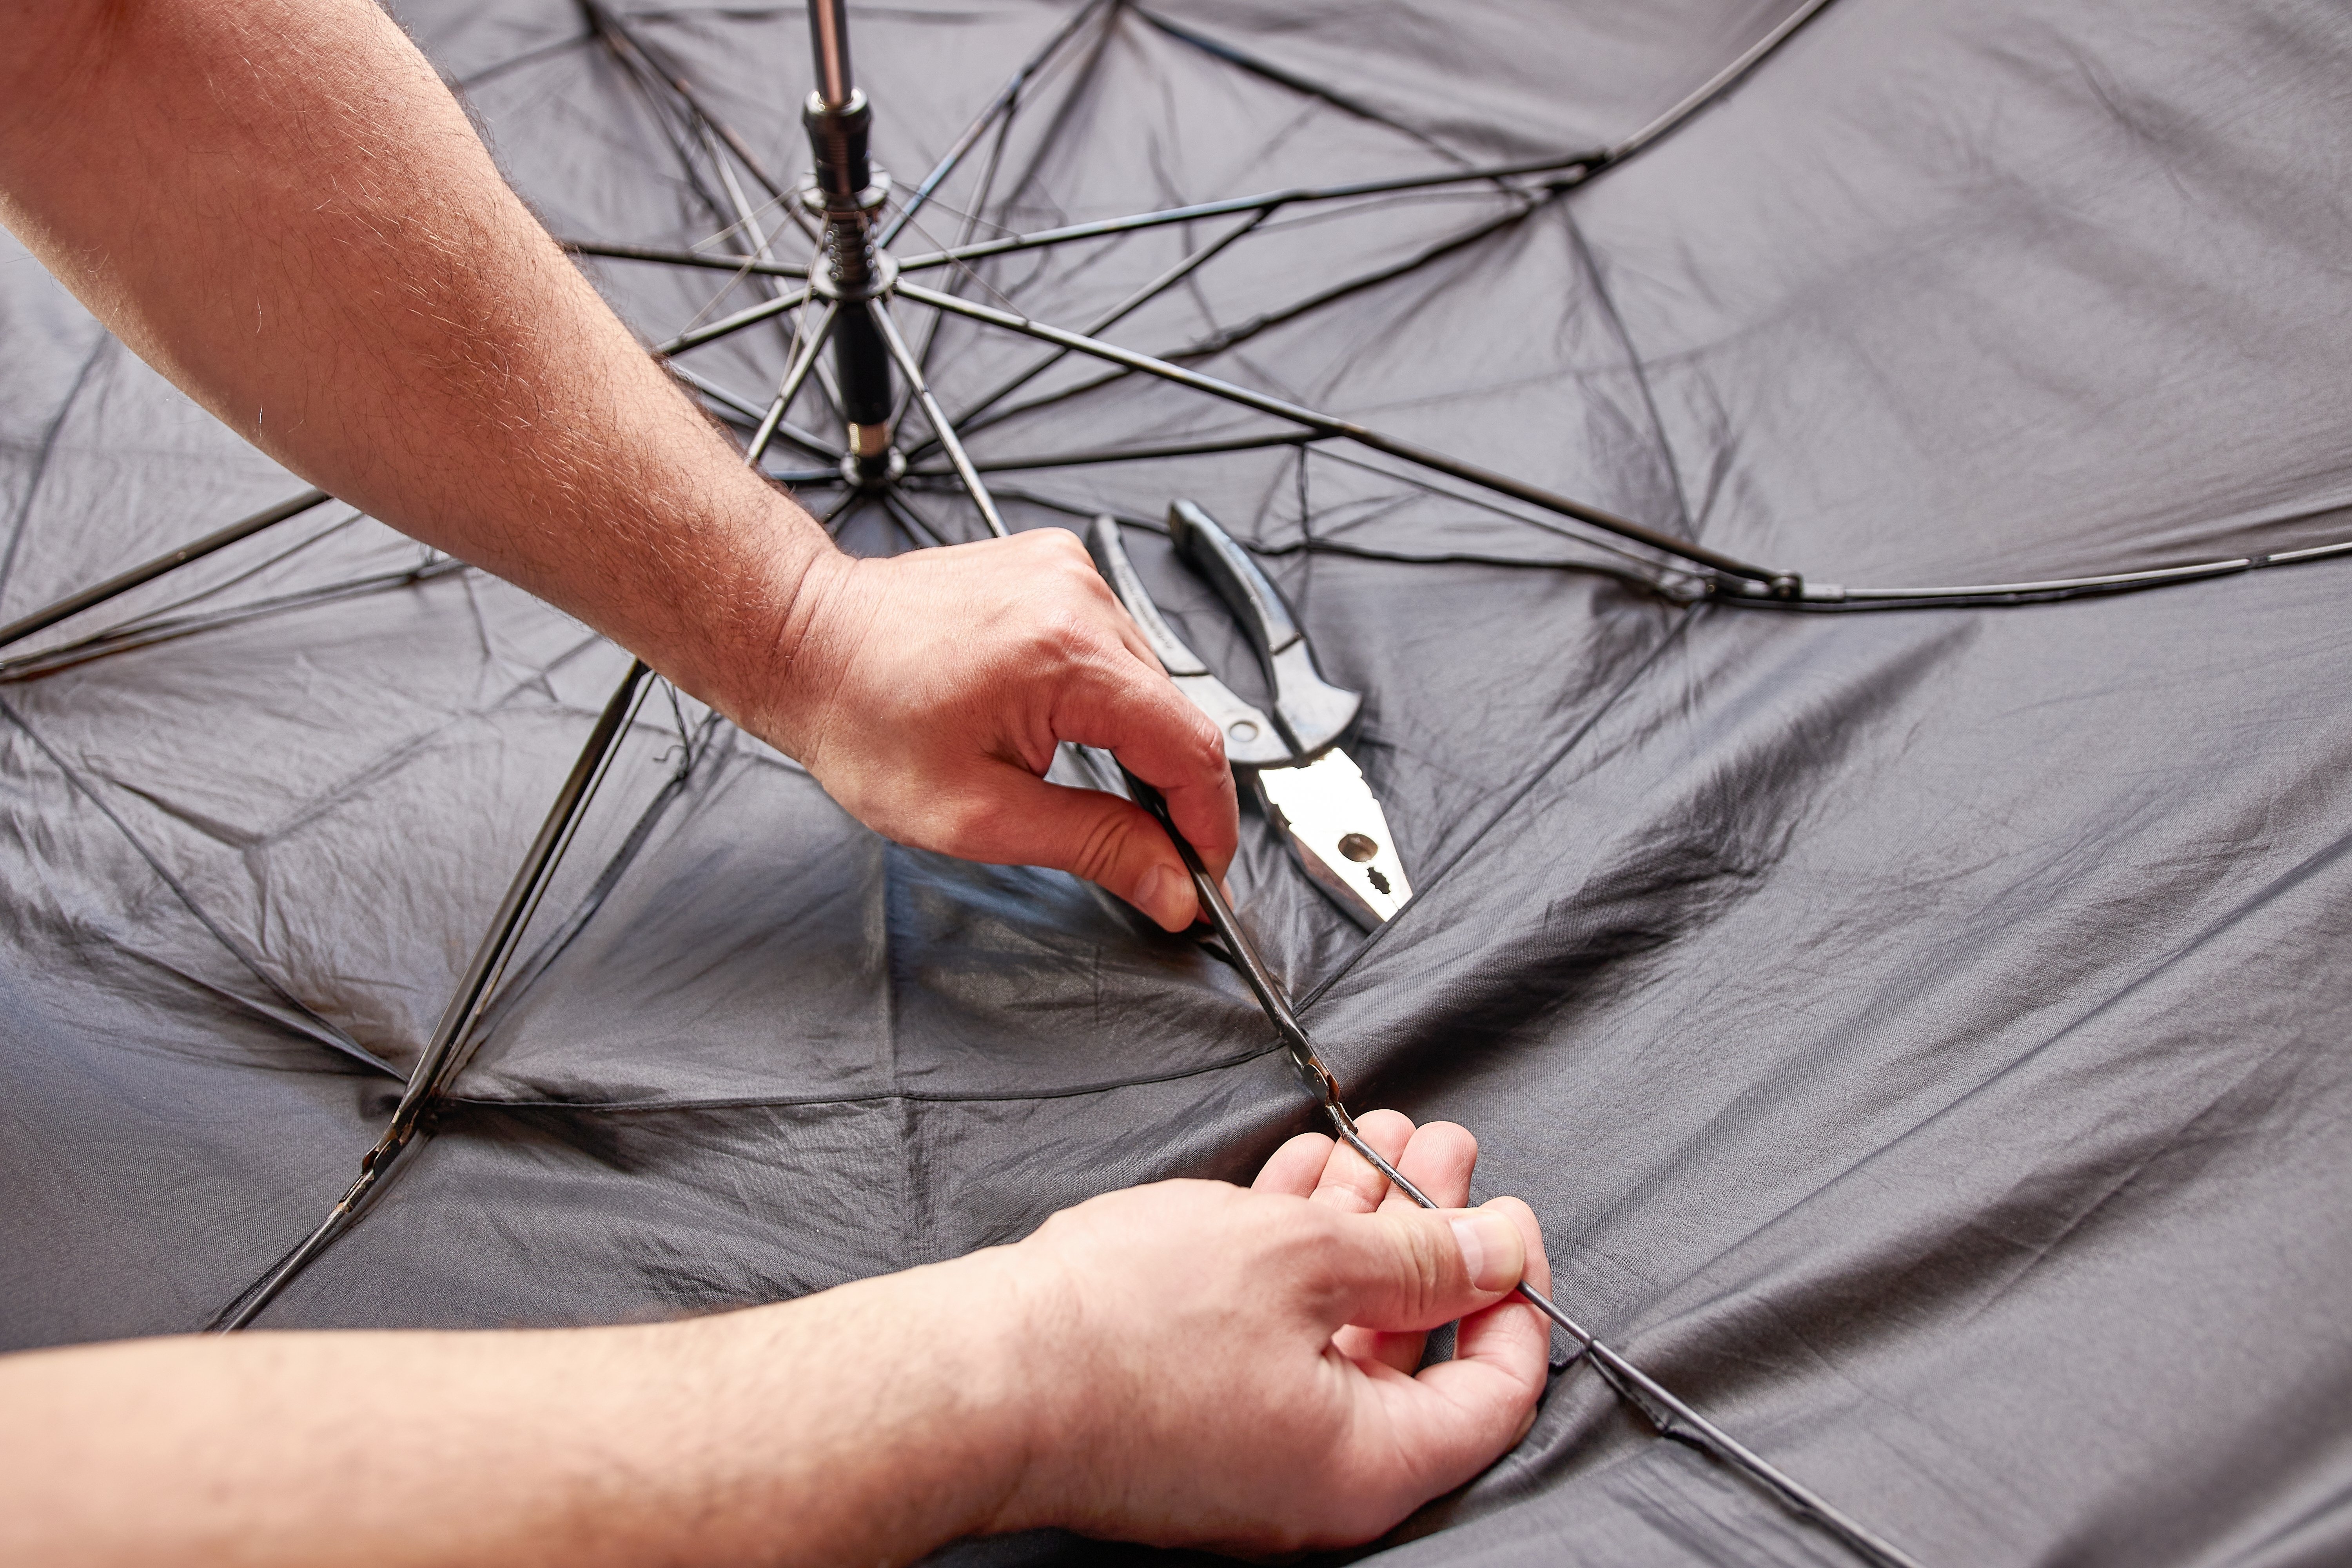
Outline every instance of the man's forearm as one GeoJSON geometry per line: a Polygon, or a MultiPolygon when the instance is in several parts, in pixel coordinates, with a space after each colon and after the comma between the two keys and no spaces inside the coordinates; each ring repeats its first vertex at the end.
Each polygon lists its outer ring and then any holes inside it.
{"type": "MultiPolygon", "coordinates": [[[[649,1327],[495,1333],[293,1334],[160,1341],[0,1358],[0,1561],[68,1565],[293,1564],[896,1563],[965,1533],[1060,1525],[1110,1538],[1273,1552],[1369,1541],[1432,1496],[1466,1481],[1528,1429],[1544,1378],[1549,1326],[1505,1294],[1521,1279],[1549,1286],[1533,1215],[1507,1198],[1468,1211],[1423,1213],[1352,1152],[1310,1133],[1286,1143],[1250,1191],[1186,1180],[1111,1194],[1057,1215],[1020,1243],[775,1307],[649,1327]],[[1454,1357],[1417,1372],[1427,1330],[1458,1319],[1454,1357]]],[[[1408,1177],[1447,1202],[1466,1197],[1476,1146],[1462,1130],[1373,1111],[1360,1130],[1408,1177]]]]}
{"type": "Polygon", "coordinates": [[[1003,1330],[1020,1318],[1000,1254],[985,1254],[791,1302],[677,1325],[506,1333],[291,1333],[98,1346],[0,1360],[0,1406],[17,1442],[0,1444],[0,1559],[47,1564],[366,1562],[372,1564],[828,1563],[901,1562],[989,1521],[1020,1476],[1024,1436],[1012,1428],[1021,1349],[1003,1330]]]}
{"type": "Polygon", "coordinates": [[[785,497],[750,473],[612,315],[501,180],[467,121],[422,56],[370,0],[251,0],[243,4],[20,5],[0,0],[0,216],[127,342],[241,434],[341,499],[551,599],[740,718],[768,722],[787,660],[791,602],[808,562],[832,552],[820,529],[785,497]]]}

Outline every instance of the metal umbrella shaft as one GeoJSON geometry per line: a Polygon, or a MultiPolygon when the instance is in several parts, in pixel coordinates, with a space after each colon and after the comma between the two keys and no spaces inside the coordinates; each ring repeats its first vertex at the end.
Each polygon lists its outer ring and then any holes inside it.
{"type": "MultiPolygon", "coordinates": [[[[887,285],[876,245],[875,220],[888,192],[887,181],[874,169],[869,152],[871,106],[852,78],[845,10],[840,0],[818,0],[809,8],[816,83],[803,107],[803,121],[812,149],[815,182],[805,200],[824,222],[824,255],[815,282],[819,291],[845,303],[856,304],[878,296],[887,285]]],[[[882,463],[888,448],[894,397],[890,353],[866,310],[844,310],[833,323],[831,341],[852,458],[861,466],[882,463]]]]}
{"type": "Polygon", "coordinates": [[[814,0],[808,10],[815,69],[816,95],[825,106],[835,109],[845,108],[856,89],[850,63],[845,0],[814,0]]]}

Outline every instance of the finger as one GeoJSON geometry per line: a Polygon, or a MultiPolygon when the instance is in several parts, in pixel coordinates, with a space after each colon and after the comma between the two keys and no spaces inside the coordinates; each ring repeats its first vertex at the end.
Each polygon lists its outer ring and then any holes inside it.
{"type": "MultiPolygon", "coordinates": [[[[1312,1195],[1314,1200],[1348,1213],[1370,1214],[1379,1207],[1390,1186],[1387,1177],[1346,1142],[1335,1142],[1312,1195]]],[[[1401,1113],[1388,1109],[1368,1112],[1357,1121],[1358,1133],[1383,1158],[1394,1163],[1413,1136],[1413,1123],[1401,1113]]]]}
{"type": "Polygon", "coordinates": [[[1048,784],[1012,763],[990,762],[976,777],[959,785],[938,811],[929,830],[908,839],[963,858],[994,864],[1034,865],[1066,870],[1098,883],[1172,932],[1185,930],[1199,910],[1189,876],[1159,823],[1139,805],[1108,792],[1048,784]]]}
{"type": "MultiPolygon", "coordinates": [[[[1389,1179],[1348,1142],[1334,1142],[1313,1194],[1313,1201],[1349,1214],[1369,1214],[1379,1208],[1391,1189],[1389,1179]]],[[[1359,1362],[1377,1362],[1409,1374],[1420,1363],[1426,1337],[1417,1333],[1388,1333],[1352,1325],[1337,1331],[1330,1342],[1340,1353],[1359,1362]]],[[[1357,1131],[1374,1150],[1393,1164],[1410,1144],[1415,1131],[1410,1119],[1392,1110],[1376,1110],[1358,1119],[1357,1131]]]]}
{"type": "Polygon", "coordinates": [[[1317,1252],[1321,1272],[1313,1301],[1329,1331],[1347,1325],[1403,1332],[1425,1331],[1491,1305],[1519,1279],[1526,1259],[1525,1236],[1510,1213],[1493,1209],[1416,1211],[1335,1216],[1329,1243],[1317,1252]]]}
{"type": "MultiPolygon", "coordinates": [[[[1467,1205],[1470,1184],[1478,1154],[1475,1137],[1458,1124],[1442,1121],[1428,1123],[1417,1129],[1401,1152],[1391,1157],[1400,1173],[1442,1208],[1458,1208],[1467,1205]]],[[[1382,1206],[1419,1206],[1402,1190],[1390,1192],[1382,1206]]]]}
{"type": "MultiPolygon", "coordinates": [[[[1439,1121],[1413,1130],[1400,1151],[1374,1141],[1374,1145],[1412,1183],[1444,1208],[1465,1207],[1476,1153],[1475,1139],[1456,1124],[1439,1121]]],[[[1379,1332],[1350,1327],[1333,1335],[1333,1345],[1358,1360],[1375,1360],[1409,1375],[1420,1366],[1426,1348],[1426,1335],[1420,1333],[1379,1332]]],[[[1386,1192],[1378,1207],[1411,1211],[1419,1207],[1412,1198],[1392,1183],[1383,1182],[1386,1192]]]]}
{"type": "MultiPolygon", "coordinates": [[[[1508,1439],[1515,1443],[1531,1424],[1548,1369],[1552,1325],[1531,1305],[1515,1295],[1464,1318],[1458,1326],[1454,1359],[1423,1372],[1421,1382],[1454,1402],[1516,1401],[1517,1424],[1508,1439]]],[[[1493,1199],[1482,1211],[1508,1216],[1523,1237],[1526,1282],[1539,1294],[1549,1295],[1550,1273],[1538,1221],[1531,1209],[1516,1198],[1493,1199]]]]}
{"type": "MultiPolygon", "coordinates": [[[[1391,1462],[1416,1478],[1416,1489],[1431,1493],[1449,1490],[1478,1474],[1524,1436],[1533,1424],[1546,1380],[1544,1341],[1540,1335],[1526,1334],[1506,1353],[1489,1352],[1442,1362],[1412,1376],[1388,1373],[1366,1379],[1365,1389],[1382,1407],[1386,1419],[1377,1423],[1391,1462]]],[[[1464,1321],[1465,1328],[1483,1316],[1532,1317],[1533,1308],[1506,1302],[1464,1321]]]]}
{"type": "Polygon", "coordinates": [[[1333,1139],[1319,1133],[1307,1132],[1289,1139],[1271,1156],[1251,1184],[1253,1191],[1303,1197],[1310,1195],[1327,1163],[1333,1139]]]}
{"type": "Polygon", "coordinates": [[[1012,836],[1024,846],[1016,863],[1052,867],[1095,881],[1134,906],[1167,931],[1182,932],[1202,916],[1190,872],[1159,822],[1140,806],[1107,792],[1055,785],[1024,775],[1011,787],[1030,798],[1020,810],[1012,836]]]}
{"type": "Polygon", "coordinates": [[[1108,659],[1089,666],[1085,678],[1068,682],[1056,697],[1052,723],[1055,738],[1110,750],[1129,771],[1160,793],[1176,826],[1214,876],[1223,876],[1238,846],[1237,795],[1218,728],[1164,676],[1132,660],[1108,659]]]}

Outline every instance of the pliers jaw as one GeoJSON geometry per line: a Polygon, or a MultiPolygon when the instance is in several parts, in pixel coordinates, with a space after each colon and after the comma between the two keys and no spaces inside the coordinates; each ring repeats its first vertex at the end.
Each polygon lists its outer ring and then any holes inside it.
{"type": "Polygon", "coordinates": [[[1382,809],[1359,768],[1344,751],[1333,746],[1306,764],[1258,770],[1254,776],[1257,791],[1270,818],[1282,827],[1296,858],[1307,875],[1340,909],[1368,931],[1386,922],[1412,894],[1382,809]]]}

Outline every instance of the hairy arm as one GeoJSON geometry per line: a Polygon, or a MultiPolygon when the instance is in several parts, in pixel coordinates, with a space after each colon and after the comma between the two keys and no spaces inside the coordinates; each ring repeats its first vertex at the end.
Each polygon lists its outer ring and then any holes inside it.
{"type": "MultiPolygon", "coordinates": [[[[1533,1217],[1512,1200],[1444,1215],[1383,1205],[1382,1179],[1353,1153],[1310,1134],[1285,1146],[1251,1192],[1197,1181],[1132,1189],[1067,1210],[1023,1243],[781,1304],[663,1326],[492,1332],[272,1333],[142,1342],[0,1357],[0,1559],[59,1565],[310,1564],[890,1563],[969,1533],[1057,1524],[1115,1538],[1273,1552],[1364,1541],[1475,1474],[1525,1431],[1544,1381],[1548,1326],[1502,1293],[1522,1276],[1549,1283],[1533,1217]],[[1456,1357],[1415,1374],[1423,1331],[1460,1316],[1456,1357]]],[[[1376,1113],[1366,1134],[1443,1202],[1462,1202],[1476,1151],[1462,1129],[1376,1113]]]]}
{"type": "Polygon", "coordinates": [[[1214,729],[1181,700],[1063,530],[888,562],[851,562],[791,499],[751,472],[632,337],[514,195],[430,64],[371,0],[0,0],[0,218],[129,345],[249,441],[343,500],[548,598],[803,762],[852,810],[893,837],[978,858],[1061,866],[1101,881],[1173,929],[1194,917],[1192,895],[1171,847],[1140,810],[1108,795],[1049,788],[1038,779],[1060,739],[1108,745],[1167,793],[1187,833],[1221,868],[1236,840],[1232,788],[1214,729]]]}

